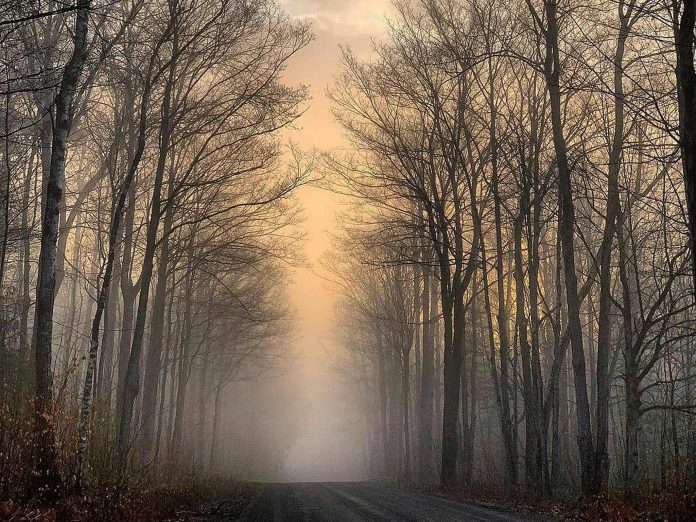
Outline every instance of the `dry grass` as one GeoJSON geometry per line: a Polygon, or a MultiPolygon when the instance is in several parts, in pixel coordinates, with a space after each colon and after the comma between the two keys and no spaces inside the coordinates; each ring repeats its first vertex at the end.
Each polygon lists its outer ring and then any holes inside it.
{"type": "Polygon", "coordinates": [[[463,489],[440,490],[436,488],[430,488],[430,492],[496,509],[538,516],[548,520],[565,520],[623,522],[685,522],[696,521],[696,491],[681,494],[668,491],[638,495],[629,501],[616,493],[569,501],[555,498],[541,498],[521,488],[510,489],[506,487],[482,485],[463,489]]]}
{"type": "Polygon", "coordinates": [[[93,522],[97,520],[105,520],[111,522],[139,522],[177,520],[189,519],[206,510],[203,506],[219,499],[231,499],[240,513],[253,498],[254,488],[249,485],[229,480],[210,479],[166,486],[137,487],[131,486],[103,486],[93,487],[82,495],[64,494],[53,505],[39,507],[32,504],[31,500],[22,502],[11,499],[0,502],[0,521],[64,522],[93,522]]]}

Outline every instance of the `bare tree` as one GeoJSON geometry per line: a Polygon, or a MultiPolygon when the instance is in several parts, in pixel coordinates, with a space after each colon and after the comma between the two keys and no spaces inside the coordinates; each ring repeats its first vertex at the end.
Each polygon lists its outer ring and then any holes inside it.
{"type": "Polygon", "coordinates": [[[54,433],[53,426],[51,356],[55,278],[56,251],[60,210],[63,198],[67,144],[73,118],[75,92],[87,57],[87,36],[90,0],[79,0],[76,17],[73,54],[65,66],[60,86],[55,100],[56,110],[49,174],[46,184],[46,200],[43,214],[41,252],[39,260],[39,280],[36,293],[36,310],[35,329],[37,333],[35,349],[36,363],[36,395],[35,399],[36,417],[36,456],[35,464],[38,487],[48,495],[55,494],[53,490],[60,481],[56,465],[54,433]]]}

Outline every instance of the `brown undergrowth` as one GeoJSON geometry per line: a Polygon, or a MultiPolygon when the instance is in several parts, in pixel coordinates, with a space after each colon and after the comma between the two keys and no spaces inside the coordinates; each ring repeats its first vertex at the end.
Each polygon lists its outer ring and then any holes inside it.
{"type": "Polygon", "coordinates": [[[91,487],[81,495],[66,493],[61,495],[54,504],[47,506],[35,506],[31,499],[23,501],[8,499],[0,502],[0,521],[64,522],[92,522],[96,521],[123,522],[173,521],[186,520],[200,512],[201,506],[219,499],[233,499],[243,507],[253,496],[253,485],[225,479],[211,479],[186,480],[179,483],[162,486],[156,485],[128,485],[124,486],[108,485],[91,487]]]}
{"type": "Polygon", "coordinates": [[[696,521],[696,491],[681,493],[665,491],[637,495],[631,499],[627,499],[619,494],[607,494],[571,500],[538,496],[522,488],[511,488],[491,485],[443,490],[437,487],[422,488],[431,493],[437,494],[491,508],[528,515],[544,520],[561,520],[627,522],[687,522],[696,521]]]}
{"type": "Polygon", "coordinates": [[[102,427],[113,425],[110,419],[96,421],[82,493],[77,492],[75,482],[75,450],[77,446],[77,434],[74,428],[75,412],[56,414],[57,438],[56,445],[61,483],[50,496],[50,501],[41,500],[32,488],[33,436],[33,419],[31,409],[25,404],[0,404],[0,521],[64,522],[119,522],[179,520],[182,514],[199,512],[201,506],[218,499],[234,499],[242,505],[254,493],[248,484],[222,477],[202,476],[191,470],[174,468],[164,465],[156,466],[152,463],[142,469],[132,470],[124,478],[114,466],[113,434],[102,427]]]}

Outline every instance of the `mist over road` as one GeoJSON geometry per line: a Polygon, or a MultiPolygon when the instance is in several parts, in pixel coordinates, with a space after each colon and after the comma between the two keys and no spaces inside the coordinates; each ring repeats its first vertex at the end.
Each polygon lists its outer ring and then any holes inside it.
{"type": "Polygon", "coordinates": [[[515,522],[533,520],[530,518],[501,512],[465,503],[394,487],[364,483],[287,483],[287,484],[266,484],[262,493],[252,506],[244,520],[248,522],[307,522],[416,521],[446,522],[451,521],[482,521],[515,522]]]}

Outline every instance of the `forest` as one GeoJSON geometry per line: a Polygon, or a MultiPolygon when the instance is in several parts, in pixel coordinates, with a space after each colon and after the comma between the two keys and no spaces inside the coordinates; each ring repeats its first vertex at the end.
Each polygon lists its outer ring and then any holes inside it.
{"type": "Polygon", "coordinates": [[[443,485],[487,483],[519,485],[542,495],[617,492],[630,496],[654,490],[693,491],[696,475],[694,320],[694,143],[694,3],[626,0],[569,1],[425,0],[396,2],[385,40],[375,44],[370,58],[343,50],[340,74],[329,93],[335,115],[352,144],[348,153],[324,155],[323,166],[332,187],[350,199],[328,264],[342,292],[337,313],[338,334],[349,353],[343,358],[363,407],[370,476],[420,481],[438,481],[443,485]]]}
{"type": "Polygon", "coordinates": [[[317,268],[333,292],[330,378],[341,398],[331,413],[354,426],[365,483],[390,484],[475,496],[486,488],[542,499],[608,498],[662,503],[661,519],[688,520],[696,510],[696,58],[696,0],[393,0],[366,52],[340,46],[336,73],[323,94],[347,146],[329,149],[300,147],[292,140],[318,93],[287,79],[287,72],[316,39],[312,16],[293,16],[293,0],[3,0],[0,11],[0,520],[155,520],[186,502],[251,482],[293,481],[285,462],[301,432],[301,403],[279,382],[311,352],[298,357],[292,278],[304,265],[303,195],[307,187],[330,195],[337,225],[317,268]]]}

